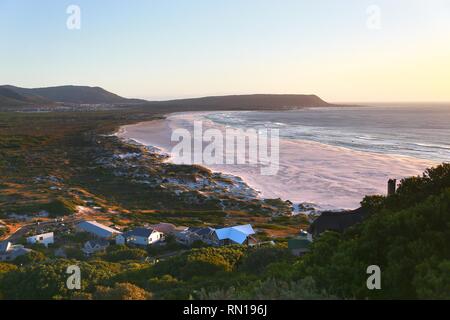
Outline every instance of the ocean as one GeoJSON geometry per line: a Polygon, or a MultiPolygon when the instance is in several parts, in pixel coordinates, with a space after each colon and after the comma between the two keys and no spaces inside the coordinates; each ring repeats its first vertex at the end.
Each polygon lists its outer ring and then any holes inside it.
{"type": "Polygon", "coordinates": [[[333,108],[312,108],[292,111],[274,112],[228,112],[209,114],[207,118],[217,123],[234,127],[249,128],[279,128],[281,137],[289,139],[305,140],[367,152],[408,156],[437,161],[450,161],[450,105],[433,105],[429,106],[421,105],[406,106],[390,105],[392,106],[333,108]]]}
{"type": "Polygon", "coordinates": [[[169,115],[165,120],[140,123],[123,127],[119,136],[133,139],[147,145],[160,148],[170,154],[175,143],[170,141],[173,130],[181,128],[192,132],[194,122],[202,120],[205,129],[212,128],[224,131],[227,127],[247,129],[275,128],[280,130],[279,170],[276,175],[268,176],[262,175],[257,167],[244,164],[225,164],[205,165],[212,170],[240,176],[264,198],[279,198],[299,204],[306,204],[320,210],[356,209],[365,195],[385,194],[387,189],[387,180],[391,178],[399,179],[420,174],[427,168],[450,160],[450,106],[436,105],[422,106],[418,105],[384,106],[373,107],[308,108],[292,111],[241,111],[177,113],[169,115]]]}

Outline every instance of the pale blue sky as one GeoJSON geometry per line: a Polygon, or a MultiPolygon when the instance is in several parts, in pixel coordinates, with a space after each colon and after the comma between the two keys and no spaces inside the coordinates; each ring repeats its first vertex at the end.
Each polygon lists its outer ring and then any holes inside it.
{"type": "Polygon", "coordinates": [[[0,0],[0,84],[11,84],[28,87],[73,84],[100,86],[124,96],[157,99],[218,94],[263,93],[314,93],[330,101],[431,101],[450,101],[450,61],[450,0],[257,0],[74,0],[70,1],[40,0],[0,0]],[[67,30],[67,7],[76,3],[81,9],[81,30],[67,30]],[[367,27],[367,7],[374,4],[381,8],[381,30],[372,30],[367,27]]]}

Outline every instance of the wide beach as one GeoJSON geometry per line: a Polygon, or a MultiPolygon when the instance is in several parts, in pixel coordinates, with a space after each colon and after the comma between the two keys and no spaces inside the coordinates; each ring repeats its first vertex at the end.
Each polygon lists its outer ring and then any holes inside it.
{"type": "MultiPolygon", "coordinates": [[[[259,167],[247,164],[219,165],[207,165],[211,170],[240,176],[253,188],[260,192],[261,197],[270,198],[279,198],[297,203],[304,203],[311,204],[320,210],[329,209],[353,209],[358,207],[359,203],[365,195],[385,194],[387,180],[391,178],[399,179],[410,176],[420,174],[423,170],[436,164],[437,162],[405,156],[361,151],[311,141],[280,138],[279,170],[277,174],[270,176],[262,175],[259,167]]],[[[213,112],[192,112],[169,114],[166,119],[140,123],[122,127],[117,134],[120,138],[131,139],[142,144],[159,148],[171,155],[171,150],[178,143],[170,141],[174,130],[182,128],[192,132],[194,121],[202,121],[204,129],[213,128],[224,131],[227,126],[212,121],[207,118],[213,112]]]]}

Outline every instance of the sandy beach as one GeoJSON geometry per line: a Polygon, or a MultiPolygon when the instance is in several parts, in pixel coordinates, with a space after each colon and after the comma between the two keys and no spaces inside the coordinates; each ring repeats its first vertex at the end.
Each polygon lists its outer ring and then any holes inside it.
{"type": "MultiPolygon", "coordinates": [[[[389,178],[400,178],[421,174],[426,168],[438,164],[431,161],[402,156],[365,152],[304,140],[280,139],[279,171],[276,175],[270,176],[261,175],[260,168],[246,164],[242,165],[207,165],[211,170],[231,174],[242,177],[251,187],[259,191],[261,196],[267,198],[280,198],[297,203],[312,203],[319,209],[353,209],[358,207],[360,202],[365,195],[386,194],[386,183],[389,178]]],[[[119,138],[132,139],[144,145],[157,147],[172,156],[171,149],[178,143],[170,141],[173,130],[180,128],[192,130],[194,121],[202,120],[205,128],[216,128],[224,131],[224,127],[203,117],[208,113],[202,112],[192,113],[177,113],[168,115],[166,119],[140,123],[122,127],[117,134],[119,138]]]]}

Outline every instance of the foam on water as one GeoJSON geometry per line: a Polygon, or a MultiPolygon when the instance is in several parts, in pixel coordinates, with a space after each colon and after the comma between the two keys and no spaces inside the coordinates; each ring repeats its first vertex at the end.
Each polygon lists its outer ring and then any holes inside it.
{"type": "Polygon", "coordinates": [[[450,161],[450,106],[434,105],[426,107],[418,106],[402,106],[351,108],[317,108],[278,112],[226,112],[210,114],[206,117],[211,120],[220,124],[248,128],[268,127],[280,129],[280,134],[283,138],[306,140],[362,151],[410,156],[435,161],[450,161]]]}
{"type": "Polygon", "coordinates": [[[383,107],[357,109],[353,108],[335,109],[325,108],[283,112],[220,112],[171,114],[166,120],[127,126],[123,133],[125,138],[133,138],[146,144],[170,151],[176,143],[170,141],[171,134],[176,127],[192,130],[194,121],[203,120],[205,129],[216,128],[223,130],[227,127],[250,128],[280,128],[280,169],[275,176],[262,176],[258,167],[246,165],[213,165],[208,167],[214,170],[242,177],[250,186],[261,192],[261,196],[269,198],[280,198],[297,203],[312,203],[321,208],[332,209],[349,209],[358,207],[359,203],[365,195],[386,194],[386,181],[390,178],[400,178],[420,174],[427,168],[441,162],[450,160],[450,109],[429,109],[427,113],[417,109],[402,108],[390,109],[383,107]]]}

